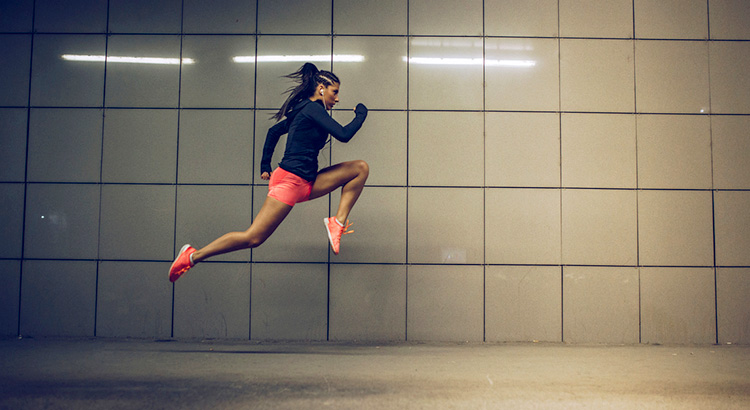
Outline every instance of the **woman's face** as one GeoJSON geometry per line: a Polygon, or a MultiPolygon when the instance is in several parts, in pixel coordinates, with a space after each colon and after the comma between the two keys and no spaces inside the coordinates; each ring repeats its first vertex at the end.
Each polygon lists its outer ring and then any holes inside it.
{"type": "Polygon", "coordinates": [[[327,86],[321,86],[322,95],[319,97],[323,100],[326,109],[332,109],[334,105],[338,103],[339,101],[338,95],[339,91],[340,83],[334,83],[326,87],[327,86]]]}

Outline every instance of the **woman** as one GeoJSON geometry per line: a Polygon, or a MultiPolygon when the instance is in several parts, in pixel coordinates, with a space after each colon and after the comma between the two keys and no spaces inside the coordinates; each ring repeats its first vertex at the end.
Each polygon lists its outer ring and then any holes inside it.
{"type": "Polygon", "coordinates": [[[288,90],[289,96],[273,118],[281,120],[268,131],[261,161],[261,178],[269,181],[269,190],[267,198],[249,229],[243,232],[229,232],[198,251],[188,244],[183,247],[170,268],[169,281],[175,281],[197,263],[216,255],[259,246],[271,235],[289,213],[295,204],[326,195],[342,186],[340,203],[336,215],[323,219],[332,249],[335,254],[339,253],[341,235],[349,233],[348,215],[361,193],[369,173],[369,168],[366,162],[360,160],[341,163],[318,171],[317,159],[319,152],[326,144],[329,134],[341,142],[348,142],[361,127],[367,115],[367,108],[362,104],[358,104],[355,109],[356,117],[348,124],[342,127],[325,112],[337,103],[340,84],[339,78],[330,71],[319,71],[314,64],[306,63],[297,71],[287,76],[300,84],[288,90]],[[272,172],[270,162],[280,136],[288,133],[285,152],[278,168],[272,172]]]}

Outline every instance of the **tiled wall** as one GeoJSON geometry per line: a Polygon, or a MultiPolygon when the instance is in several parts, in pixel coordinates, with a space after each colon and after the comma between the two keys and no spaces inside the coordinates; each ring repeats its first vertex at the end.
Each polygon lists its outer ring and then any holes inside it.
{"type": "Polygon", "coordinates": [[[108,0],[5,0],[0,5],[0,326],[1,335],[341,340],[549,341],[612,343],[750,343],[750,64],[750,2],[742,0],[380,0],[108,0]],[[361,158],[371,164],[369,183],[351,216],[357,232],[344,238],[340,256],[331,255],[320,220],[336,208],[339,193],[297,206],[277,232],[261,248],[225,255],[200,265],[172,286],[166,273],[177,249],[186,241],[200,247],[226,232],[246,229],[267,194],[258,163],[270,116],[289,84],[279,77],[302,65],[271,56],[321,56],[318,67],[335,71],[342,80],[341,101],[333,117],[347,123],[358,101],[372,110],[363,128],[349,144],[335,143],[320,154],[321,164],[361,158]],[[170,64],[125,63],[115,57],[153,57],[170,64]],[[65,60],[62,55],[95,56],[92,61],[65,60]],[[344,61],[350,55],[364,57],[360,62],[344,61]]]}

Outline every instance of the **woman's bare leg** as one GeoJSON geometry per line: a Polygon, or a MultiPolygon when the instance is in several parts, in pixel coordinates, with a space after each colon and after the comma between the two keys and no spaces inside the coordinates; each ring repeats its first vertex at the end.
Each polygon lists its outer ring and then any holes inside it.
{"type": "Polygon", "coordinates": [[[322,170],[318,173],[311,192],[310,199],[314,199],[326,195],[338,188],[342,187],[341,197],[336,215],[338,221],[345,223],[351,210],[359,197],[363,189],[369,173],[369,165],[364,161],[358,160],[337,164],[322,170]]]}
{"type": "Polygon", "coordinates": [[[241,232],[231,232],[224,235],[215,240],[203,248],[193,253],[192,258],[193,262],[197,263],[210,257],[238,250],[257,247],[265,241],[276,229],[290,212],[293,207],[273,198],[267,197],[264,204],[248,230],[241,232]]]}

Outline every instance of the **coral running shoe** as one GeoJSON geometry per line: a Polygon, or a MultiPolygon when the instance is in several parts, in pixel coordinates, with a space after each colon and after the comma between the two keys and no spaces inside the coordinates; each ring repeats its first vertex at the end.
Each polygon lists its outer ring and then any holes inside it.
{"type": "Polygon", "coordinates": [[[177,257],[171,266],[169,274],[169,278],[170,282],[174,282],[182,275],[187,272],[190,268],[194,266],[191,261],[190,256],[197,250],[188,244],[185,244],[181,249],[177,257]]]}
{"type": "Polygon", "coordinates": [[[333,253],[337,255],[339,254],[340,246],[340,242],[342,235],[343,235],[355,232],[352,230],[348,231],[349,227],[353,224],[347,220],[345,226],[341,226],[336,220],[335,217],[330,217],[328,218],[324,218],[324,225],[325,225],[333,253]]]}

